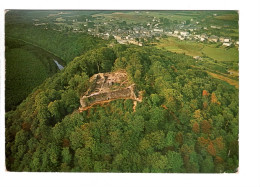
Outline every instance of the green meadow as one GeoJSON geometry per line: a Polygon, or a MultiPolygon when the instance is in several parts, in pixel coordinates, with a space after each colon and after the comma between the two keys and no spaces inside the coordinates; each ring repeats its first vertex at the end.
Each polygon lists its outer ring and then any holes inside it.
{"type": "Polygon", "coordinates": [[[238,51],[236,47],[229,48],[222,46],[218,46],[218,44],[212,44],[202,43],[191,41],[182,41],[176,38],[172,37],[167,37],[169,38],[165,38],[161,39],[157,44],[156,42],[156,47],[159,48],[168,50],[172,52],[181,53],[185,53],[186,55],[193,56],[202,56],[204,55],[209,57],[213,59],[213,60],[222,61],[238,61],[238,51]]]}
{"type": "Polygon", "coordinates": [[[238,61],[238,50],[235,48],[228,48],[222,47],[216,48],[208,46],[205,46],[203,49],[203,53],[207,56],[214,59],[214,60],[221,61],[238,61]]]}
{"type": "Polygon", "coordinates": [[[157,48],[160,48],[168,50],[172,52],[181,53],[185,53],[186,55],[193,56],[201,56],[202,54],[202,50],[204,46],[202,43],[198,43],[189,41],[181,41],[176,38],[172,37],[167,37],[169,38],[164,38],[159,41],[156,45],[157,48]]]}

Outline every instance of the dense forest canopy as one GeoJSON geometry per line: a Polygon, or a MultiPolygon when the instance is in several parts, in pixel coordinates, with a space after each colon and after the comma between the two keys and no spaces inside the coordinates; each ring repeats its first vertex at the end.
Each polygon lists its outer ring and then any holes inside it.
{"type": "Polygon", "coordinates": [[[190,68],[194,61],[191,57],[154,49],[149,47],[145,48],[130,46],[122,46],[118,44],[111,48],[97,48],[75,59],[61,72],[48,79],[23,102],[17,109],[6,114],[7,169],[13,171],[80,171],[121,172],[235,172],[238,165],[238,93],[234,87],[211,77],[206,73],[190,68]],[[132,109],[133,105],[132,100],[118,100],[104,106],[97,106],[81,113],[77,111],[79,104],[79,97],[87,89],[89,77],[98,72],[98,63],[102,64],[99,72],[106,72],[120,68],[125,68],[131,78],[137,85],[139,90],[145,91],[144,101],[138,104],[135,113],[132,109]]]}
{"type": "Polygon", "coordinates": [[[22,39],[28,41],[54,53],[67,63],[66,67],[48,78],[30,93],[17,108],[6,113],[6,166],[8,171],[51,171],[74,172],[110,172],[197,173],[232,173],[237,172],[238,164],[238,89],[224,81],[213,77],[206,71],[200,68],[195,68],[198,62],[190,56],[175,53],[162,49],[158,49],[152,46],[142,46],[117,44],[114,40],[104,40],[82,34],[66,34],[53,31],[45,31],[19,26],[8,35],[13,38],[22,38],[18,34],[20,29],[29,34],[23,34],[22,39]],[[91,85],[89,79],[96,73],[114,72],[122,69],[127,72],[128,79],[135,84],[138,91],[142,91],[142,101],[133,109],[134,102],[129,99],[119,99],[100,105],[96,105],[82,112],[78,110],[80,106],[80,98],[91,85]]]}
{"type": "Polygon", "coordinates": [[[6,111],[14,110],[32,91],[36,87],[42,83],[46,78],[51,76],[58,72],[59,70],[53,61],[56,60],[65,67],[66,63],[58,57],[38,47],[25,42],[24,41],[6,37],[5,44],[6,68],[6,101],[5,105],[6,111]]]}

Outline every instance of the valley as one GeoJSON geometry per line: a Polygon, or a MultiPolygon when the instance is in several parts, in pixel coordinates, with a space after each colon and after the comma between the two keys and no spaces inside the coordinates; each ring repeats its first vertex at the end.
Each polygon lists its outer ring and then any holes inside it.
{"type": "Polygon", "coordinates": [[[200,10],[187,11],[183,10],[164,11],[150,10],[20,10],[8,10],[5,15],[5,44],[6,70],[5,93],[5,163],[7,172],[58,172],[141,173],[238,173],[239,164],[239,35],[238,22],[239,16],[237,11],[219,10],[204,11],[200,10]]]}
{"type": "Polygon", "coordinates": [[[58,72],[59,70],[53,61],[54,58],[64,65],[64,62],[58,57],[38,47],[20,40],[12,38],[6,38],[6,59],[8,63],[6,63],[6,111],[13,109],[25,99],[32,91],[36,87],[42,83],[46,78],[51,76],[58,72]]]}

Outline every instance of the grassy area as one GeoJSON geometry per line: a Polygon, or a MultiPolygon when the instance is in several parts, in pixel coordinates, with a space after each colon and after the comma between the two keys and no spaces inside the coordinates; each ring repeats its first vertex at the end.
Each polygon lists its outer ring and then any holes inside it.
{"type": "Polygon", "coordinates": [[[181,41],[176,38],[172,37],[167,37],[169,38],[164,38],[159,41],[156,45],[157,48],[162,48],[168,50],[172,52],[180,53],[184,53],[191,56],[204,56],[203,60],[197,62],[195,67],[201,68],[205,70],[213,77],[224,81],[238,88],[239,86],[238,80],[236,80],[238,77],[238,72],[234,71],[232,76],[230,78],[227,70],[234,69],[233,66],[238,63],[238,50],[235,48],[226,48],[221,46],[217,48],[218,44],[212,44],[198,43],[191,41],[181,41]],[[214,63],[216,59],[219,63],[214,63]],[[204,57],[208,56],[209,58],[204,57]]]}
{"type": "Polygon", "coordinates": [[[164,38],[160,40],[157,44],[157,48],[163,48],[172,52],[181,53],[185,53],[186,55],[195,56],[202,56],[203,43],[199,43],[188,41],[181,41],[176,38],[172,37],[167,37],[169,38],[164,38]]]}
{"type": "Polygon", "coordinates": [[[163,48],[172,52],[181,53],[185,53],[186,55],[195,56],[203,56],[203,54],[215,60],[220,61],[238,61],[238,52],[237,48],[235,48],[217,47],[218,44],[211,44],[199,43],[192,41],[180,41],[179,39],[172,37],[167,37],[169,38],[164,38],[159,41],[156,45],[157,48],[163,48]]]}
{"type": "Polygon", "coordinates": [[[101,14],[103,13],[93,15],[93,17],[103,16],[105,18],[101,20],[102,22],[107,21],[109,21],[111,19],[115,19],[121,21],[126,21],[127,24],[134,23],[146,23],[152,20],[147,16],[143,14],[137,14],[134,12],[115,12],[111,14],[101,14]]]}
{"type": "Polygon", "coordinates": [[[135,22],[137,21],[138,22],[144,22],[149,21],[149,18],[146,16],[140,15],[133,12],[125,13],[119,12],[115,12],[117,13],[112,13],[112,16],[115,18],[119,18],[117,19],[123,20],[135,22]]]}
{"type": "Polygon", "coordinates": [[[14,109],[22,100],[26,98],[28,94],[30,94],[33,89],[44,81],[48,77],[52,75],[58,71],[57,67],[53,61],[53,59],[59,60],[52,55],[39,48],[36,47],[17,40],[7,39],[6,46],[6,83],[5,81],[6,87],[5,91],[6,101],[6,111],[14,109]]]}
{"type": "Polygon", "coordinates": [[[239,58],[238,51],[236,48],[226,48],[222,47],[216,48],[209,46],[205,46],[202,51],[207,56],[215,60],[220,61],[238,61],[238,56],[239,58]]]}
{"type": "Polygon", "coordinates": [[[214,18],[221,20],[238,20],[238,14],[228,14],[224,15],[217,16],[214,18]]]}
{"type": "Polygon", "coordinates": [[[227,82],[232,85],[238,88],[238,73],[234,73],[233,71],[238,72],[238,52],[237,48],[226,48],[222,46],[218,47],[218,44],[212,44],[198,43],[191,41],[181,41],[174,37],[165,38],[161,39],[157,44],[156,42],[156,47],[168,50],[172,52],[180,53],[184,53],[191,56],[202,56],[203,58],[196,63],[196,67],[201,68],[208,71],[211,76],[227,82]],[[229,75],[228,70],[233,70],[232,76],[230,78],[229,75]],[[214,61],[218,61],[217,63],[214,61]]]}
{"type": "Polygon", "coordinates": [[[110,14],[104,14],[100,13],[98,14],[94,14],[93,17],[104,16],[105,20],[107,21],[113,18],[114,19],[123,20],[127,22],[128,23],[144,23],[151,22],[153,18],[153,17],[162,18],[166,18],[173,21],[185,21],[193,18],[198,14],[188,14],[175,12],[157,11],[123,11],[125,12],[120,11],[110,14]]]}
{"type": "Polygon", "coordinates": [[[189,20],[195,17],[196,13],[194,16],[194,14],[190,14],[186,12],[186,13],[170,12],[160,11],[162,12],[158,11],[150,11],[148,15],[150,16],[154,16],[160,18],[160,17],[162,18],[166,18],[173,21],[184,21],[189,20]]]}

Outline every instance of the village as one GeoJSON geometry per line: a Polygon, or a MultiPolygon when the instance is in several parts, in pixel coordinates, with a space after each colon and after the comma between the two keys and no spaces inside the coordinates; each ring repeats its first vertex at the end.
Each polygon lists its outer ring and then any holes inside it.
{"type": "MultiPolygon", "coordinates": [[[[143,23],[139,22],[133,23],[128,23],[125,21],[119,21],[113,18],[109,19],[105,19],[105,17],[101,16],[92,16],[85,18],[81,19],[72,17],[62,17],[67,15],[65,13],[61,12],[55,15],[51,15],[48,22],[42,22],[38,19],[34,19],[34,26],[41,26],[47,29],[52,29],[58,31],[78,32],[87,33],[94,36],[99,37],[106,40],[109,39],[115,39],[118,43],[123,44],[132,44],[142,46],[147,44],[152,41],[157,41],[164,37],[175,37],[180,40],[183,41],[187,40],[196,42],[211,43],[219,43],[224,46],[229,47],[234,46],[238,46],[239,44],[238,40],[230,37],[213,34],[211,33],[218,33],[222,27],[217,25],[206,25],[201,21],[192,19],[184,21],[174,22],[170,22],[166,19],[155,17],[151,17],[150,21],[143,23]]],[[[224,25],[225,29],[229,25],[224,25]]],[[[136,11],[136,15],[140,12],[136,11]]],[[[214,13],[213,16],[217,16],[214,13]]]]}

